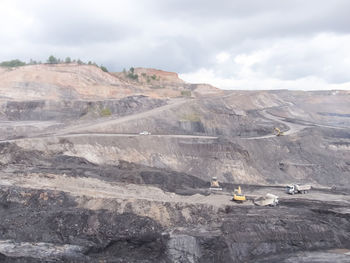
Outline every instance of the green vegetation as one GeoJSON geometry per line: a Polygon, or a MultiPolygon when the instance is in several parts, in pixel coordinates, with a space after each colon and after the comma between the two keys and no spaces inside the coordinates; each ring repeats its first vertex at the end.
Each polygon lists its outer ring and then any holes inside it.
{"type": "MultiPolygon", "coordinates": [[[[150,84],[152,80],[158,80],[158,81],[161,79],[154,74],[152,76],[148,75],[145,73],[141,73],[141,77],[142,75],[143,79],[145,79],[148,84],[150,84]]],[[[132,68],[130,68],[128,75],[128,77],[133,79],[135,78],[134,69],[132,68]]],[[[165,87],[161,87],[157,86],[159,87],[150,87],[153,88],[163,88],[165,87]]],[[[124,70],[123,72],[125,73],[124,70]]]]}
{"type": "Polygon", "coordinates": [[[108,108],[103,108],[100,112],[100,114],[102,117],[106,117],[111,115],[112,113],[110,109],[108,108]]]}
{"type": "Polygon", "coordinates": [[[182,116],[181,121],[199,122],[201,121],[199,116],[195,113],[189,113],[191,114],[186,114],[182,116]]]}
{"type": "Polygon", "coordinates": [[[181,90],[181,96],[186,97],[191,97],[192,93],[191,95],[191,91],[187,90],[183,90],[182,92],[181,90]]]}
{"type": "Polygon", "coordinates": [[[100,67],[102,71],[107,72],[108,72],[108,70],[105,66],[101,65],[100,67]]]}
{"type": "Polygon", "coordinates": [[[138,75],[134,73],[134,69],[132,66],[127,73],[127,77],[133,80],[138,81],[138,75]]]}
{"type": "Polygon", "coordinates": [[[17,59],[14,60],[6,61],[0,63],[0,66],[3,67],[17,67],[26,65],[26,63],[17,59]]]}
{"type": "MultiPolygon", "coordinates": [[[[80,65],[84,65],[88,64],[89,65],[93,65],[97,67],[99,67],[95,62],[90,61],[86,63],[80,59],[73,59],[73,61],[70,57],[66,57],[64,60],[56,57],[52,55],[50,55],[48,59],[47,58],[46,63],[51,64],[58,64],[67,63],[65,64],[73,63],[77,63],[80,65]]],[[[8,61],[4,61],[0,63],[0,67],[17,67],[22,66],[29,65],[44,64],[40,61],[36,61],[32,59],[30,59],[29,63],[24,62],[18,59],[8,61]]],[[[108,69],[104,66],[101,65],[100,68],[105,72],[108,72],[108,69]]]]}
{"type": "MultiPolygon", "coordinates": [[[[57,64],[66,63],[68,64],[74,62],[72,63],[76,63],[80,65],[84,65],[88,64],[89,65],[93,65],[98,67],[98,65],[94,62],[90,61],[87,63],[83,62],[81,59],[73,60],[69,57],[66,57],[64,61],[59,58],[57,58],[52,55],[48,58],[47,63],[52,64],[57,64]]],[[[105,66],[101,65],[100,68],[102,70],[105,72],[108,72],[108,70],[105,66]]]]}
{"type": "Polygon", "coordinates": [[[55,57],[53,55],[49,56],[49,58],[47,59],[47,63],[52,64],[58,64],[59,60],[55,57]]]}

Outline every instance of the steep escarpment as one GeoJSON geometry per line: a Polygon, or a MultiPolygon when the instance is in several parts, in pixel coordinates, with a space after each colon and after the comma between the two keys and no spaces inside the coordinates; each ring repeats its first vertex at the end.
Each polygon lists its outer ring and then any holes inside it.
{"type": "Polygon", "coordinates": [[[169,169],[192,174],[200,179],[208,181],[214,175],[224,182],[285,184],[291,181],[310,182],[329,186],[336,185],[348,185],[349,177],[345,176],[349,171],[348,157],[349,153],[345,148],[335,149],[333,141],[340,138],[321,139],[324,133],[320,134],[309,129],[303,138],[295,138],[295,142],[290,142],[284,138],[273,138],[262,141],[248,140],[229,140],[213,138],[200,138],[172,137],[157,135],[141,137],[135,135],[123,136],[114,135],[104,136],[99,134],[91,135],[86,134],[70,136],[65,136],[60,139],[49,138],[43,139],[21,140],[16,143],[28,149],[38,149],[50,152],[63,152],[69,155],[86,158],[96,164],[118,164],[121,160],[164,169],[169,169]],[[328,156],[331,151],[333,156],[328,156]]]}
{"type": "Polygon", "coordinates": [[[145,96],[130,96],[117,100],[93,101],[76,100],[72,101],[49,101],[45,100],[27,101],[9,101],[1,103],[0,106],[1,111],[4,120],[13,121],[47,121],[51,120],[60,121],[65,121],[89,118],[109,117],[110,115],[121,116],[140,112],[165,105],[166,101],[158,99],[152,99],[145,96]]]}
{"type": "Polygon", "coordinates": [[[162,227],[152,219],[127,213],[119,214],[102,210],[96,211],[77,208],[72,197],[62,192],[42,191],[33,191],[22,189],[11,189],[1,188],[1,215],[3,219],[1,225],[2,232],[1,236],[4,241],[0,242],[0,253],[3,260],[20,259],[25,262],[31,260],[66,261],[71,262],[75,260],[86,261],[96,258],[100,260],[116,258],[120,260],[130,260],[135,262],[139,260],[145,260],[144,262],[153,262],[164,258],[165,243],[166,237],[162,236],[162,227]],[[19,212],[9,214],[5,212],[10,210],[19,212]],[[11,247],[12,243],[16,245],[11,247]]]}
{"type": "Polygon", "coordinates": [[[216,96],[217,95],[223,94],[223,92],[215,87],[208,84],[195,84],[187,83],[179,78],[178,74],[174,72],[169,72],[157,69],[147,68],[139,68],[131,68],[127,71],[125,70],[119,73],[112,73],[116,76],[126,82],[136,86],[149,89],[149,95],[159,97],[157,96],[166,97],[200,97],[212,95],[216,96]]]}
{"type": "Polygon", "coordinates": [[[104,99],[108,97],[113,98],[119,98],[131,93],[131,87],[114,77],[94,66],[70,64],[57,64],[53,65],[35,65],[4,69],[0,70],[1,93],[3,98],[17,100],[36,100],[40,99],[53,100],[76,99],[104,99]]]}
{"type": "Polygon", "coordinates": [[[81,65],[74,63],[66,64],[52,64],[30,65],[13,68],[0,68],[0,99],[3,100],[72,100],[93,100],[118,99],[134,95],[145,95],[150,97],[165,98],[200,96],[206,94],[219,94],[222,92],[214,87],[207,85],[193,85],[185,82],[177,77],[176,73],[150,69],[138,69],[132,73],[110,73],[102,71],[99,67],[92,65],[81,65]]]}

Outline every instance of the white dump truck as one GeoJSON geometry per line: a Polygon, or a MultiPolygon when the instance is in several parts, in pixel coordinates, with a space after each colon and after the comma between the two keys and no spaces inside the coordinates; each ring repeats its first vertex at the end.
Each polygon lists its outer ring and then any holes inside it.
{"type": "Polygon", "coordinates": [[[299,193],[304,194],[308,192],[311,188],[311,186],[309,185],[303,184],[305,185],[297,184],[292,184],[294,185],[289,185],[286,187],[286,191],[288,194],[292,194],[293,195],[299,193]]]}
{"type": "Polygon", "coordinates": [[[145,131],[143,131],[138,134],[140,135],[151,135],[151,132],[145,131]]]}
{"type": "Polygon", "coordinates": [[[264,196],[262,196],[253,200],[254,204],[258,206],[273,206],[271,207],[277,206],[279,202],[278,197],[278,196],[268,193],[264,196]]]}

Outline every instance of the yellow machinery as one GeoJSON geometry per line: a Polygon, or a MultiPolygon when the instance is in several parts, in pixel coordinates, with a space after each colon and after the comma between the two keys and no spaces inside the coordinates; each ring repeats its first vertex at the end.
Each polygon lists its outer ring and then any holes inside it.
{"type": "Polygon", "coordinates": [[[222,190],[222,189],[219,184],[219,182],[217,178],[218,177],[213,177],[210,184],[210,189],[213,190],[222,190]]]}
{"type": "Polygon", "coordinates": [[[274,131],[276,135],[276,136],[280,136],[284,135],[284,132],[280,132],[282,131],[280,129],[276,127],[274,130],[274,131]]]}
{"type": "Polygon", "coordinates": [[[233,195],[232,201],[241,202],[247,201],[246,200],[246,196],[242,194],[241,188],[239,185],[238,189],[235,189],[233,195]]]}

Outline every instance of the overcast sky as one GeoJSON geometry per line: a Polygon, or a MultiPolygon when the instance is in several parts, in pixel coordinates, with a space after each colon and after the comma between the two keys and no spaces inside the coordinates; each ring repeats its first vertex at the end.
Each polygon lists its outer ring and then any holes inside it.
{"type": "Polygon", "coordinates": [[[318,89],[350,89],[350,1],[346,0],[209,0],[141,0],[137,1],[97,0],[0,0],[0,61],[17,58],[28,62],[30,58],[44,61],[52,54],[63,59],[68,56],[86,61],[91,60],[104,65],[111,71],[120,71],[124,68],[135,67],[149,67],[178,72],[183,79],[190,82],[210,83],[218,87],[229,89],[278,89],[282,88],[311,90],[318,89]]]}

